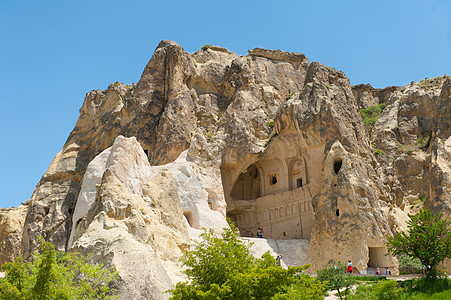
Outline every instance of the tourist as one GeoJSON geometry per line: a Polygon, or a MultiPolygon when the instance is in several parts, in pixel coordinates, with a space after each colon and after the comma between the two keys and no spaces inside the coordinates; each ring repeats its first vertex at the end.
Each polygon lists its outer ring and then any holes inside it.
{"type": "Polygon", "coordinates": [[[391,275],[391,273],[388,268],[389,267],[385,267],[385,275],[391,275]]]}
{"type": "Polygon", "coordinates": [[[348,260],[348,262],[347,273],[352,274],[353,269],[351,260],[348,260]]]}
{"type": "Polygon", "coordinates": [[[381,275],[381,272],[379,268],[377,268],[376,271],[375,275],[381,275]]]}
{"type": "Polygon", "coordinates": [[[277,265],[280,266],[281,266],[281,261],[283,257],[283,255],[282,254],[278,254],[277,259],[276,257],[277,265]]]}
{"type": "Polygon", "coordinates": [[[263,229],[259,227],[257,231],[257,237],[259,238],[263,238],[262,235],[263,229]]]}

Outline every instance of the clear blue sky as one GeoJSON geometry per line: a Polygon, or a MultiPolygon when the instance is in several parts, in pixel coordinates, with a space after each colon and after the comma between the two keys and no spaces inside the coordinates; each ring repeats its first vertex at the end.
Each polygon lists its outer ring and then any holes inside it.
{"type": "Polygon", "coordinates": [[[27,200],[56,153],[61,149],[74,126],[86,93],[94,89],[106,89],[109,84],[116,81],[127,83],[137,82],[144,67],[161,39],[169,39],[177,42],[189,52],[195,52],[204,44],[219,45],[244,56],[248,49],[259,47],[304,53],[312,61],[317,61],[344,71],[354,84],[369,83],[376,87],[403,85],[429,77],[451,74],[451,1],[444,0],[430,1],[345,1],[117,1],[111,0],[43,1],[0,0],[0,95],[1,103],[0,134],[0,207],[16,206],[27,200]]]}

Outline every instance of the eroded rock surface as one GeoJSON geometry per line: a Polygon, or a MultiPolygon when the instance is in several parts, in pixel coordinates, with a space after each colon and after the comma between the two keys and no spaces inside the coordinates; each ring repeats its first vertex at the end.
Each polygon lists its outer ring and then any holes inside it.
{"type": "Polygon", "coordinates": [[[0,220],[14,220],[15,228],[2,231],[0,242],[2,249],[12,249],[20,241],[22,250],[6,254],[5,262],[21,252],[28,258],[36,246],[36,237],[41,235],[61,250],[76,249],[86,254],[93,253],[95,259],[117,267],[121,277],[120,292],[124,299],[165,299],[161,292],[183,277],[177,260],[203,227],[219,230],[226,225],[225,216],[232,218],[244,238],[254,239],[260,227],[268,241],[258,240],[260,250],[267,249],[284,254],[289,264],[309,262],[314,270],[332,261],[352,259],[357,270],[389,266],[396,272],[397,258],[384,256],[386,237],[405,228],[406,216],[424,206],[449,214],[451,194],[451,130],[449,125],[451,85],[451,77],[428,79],[402,87],[375,89],[368,84],[352,87],[344,73],[317,62],[310,63],[304,54],[257,48],[240,57],[217,45],[191,54],[173,41],[161,41],[136,85],[112,84],[104,91],[98,90],[88,93],[80,111],[80,116],[64,147],[56,156],[26,204],[26,219],[15,210],[13,219],[5,209],[0,212],[0,220]],[[358,110],[387,103],[373,127],[366,126],[358,110]],[[298,250],[302,260],[290,257],[290,244],[298,250]]]}

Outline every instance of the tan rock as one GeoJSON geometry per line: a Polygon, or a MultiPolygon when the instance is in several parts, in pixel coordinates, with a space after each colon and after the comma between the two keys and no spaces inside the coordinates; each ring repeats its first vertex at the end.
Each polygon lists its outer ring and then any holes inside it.
{"type": "Polygon", "coordinates": [[[27,212],[28,207],[26,205],[22,205],[16,208],[1,208],[0,211],[0,266],[6,262],[11,262],[17,257],[21,255],[21,241],[25,219],[27,212]]]}

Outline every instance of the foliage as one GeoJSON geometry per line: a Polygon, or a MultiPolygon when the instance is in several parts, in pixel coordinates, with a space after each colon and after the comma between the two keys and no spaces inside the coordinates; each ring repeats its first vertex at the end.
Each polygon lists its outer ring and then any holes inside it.
{"type": "Polygon", "coordinates": [[[370,133],[380,114],[386,106],[385,102],[380,104],[375,106],[371,106],[365,109],[360,109],[360,114],[367,128],[369,133],[370,133]]]}
{"type": "Polygon", "coordinates": [[[53,245],[48,242],[44,242],[41,236],[40,241],[40,253],[35,253],[34,261],[30,263],[25,261],[20,257],[13,262],[4,264],[2,268],[6,273],[6,277],[0,280],[0,299],[28,299],[36,300],[59,299],[116,299],[113,295],[116,291],[108,286],[113,280],[117,278],[117,272],[103,267],[102,265],[91,265],[87,263],[86,259],[77,253],[60,253],[54,250],[53,245]]]}
{"type": "Polygon", "coordinates": [[[355,294],[347,297],[347,299],[368,299],[368,300],[372,299],[385,300],[385,299],[389,300],[398,298],[402,294],[402,289],[398,287],[397,282],[392,280],[383,280],[376,284],[362,285],[357,287],[355,294]]]}
{"type": "Polygon", "coordinates": [[[194,249],[186,252],[181,261],[187,268],[185,272],[189,278],[188,282],[177,283],[174,289],[167,291],[172,294],[172,299],[270,299],[276,295],[280,299],[289,299],[284,297],[288,294],[295,295],[297,290],[301,288],[311,298],[298,298],[302,299],[321,299],[314,295],[322,296],[323,286],[314,279],[294,275],[303,272],[309,265],[302,267],[290,267],[286,270],[276,265],[276,261],[268,252],[263,255],[261,259],[254,259],[247,246],[231,228],[225,228],[221,237],[210,230],[204,230],[201,241],[196,242],[194,249]]]}
{"type": "Polygon", "coordinates": [[[411,257],[415,257],[419,259],[423,265],[429,267],[428,276],[434,275],[435,267],[446,258],[451,258],[451,225],[447,217],[443,219],[441,212],[433,215],[430,210],[423,208],[415,216],[409,215],[410,219],[407,223],[408,225],[408,232],[401,232],[397,233],[392,237],[388,237],[387,249],[392,255],[405,254],[411,257]]]}
{"type": "Polygon", "coordinates": [[[272,120],[268,122],[267,123],[268,128],[273,128],[275,124],[274,121],[275,120],[272,120]]]}
{"type": "Polygon", "coordinates": [[[276,294],[272,299],[277,300],[298,300],[303,299],[307,300],[324,299],[323,294],[326,289],[325,283],[323,283],[309,276],[305,275],[300,275],[299,281],[292,285],[283,293],[276,294]]]}
{"type": "Polygon", "coordinates": [[[432,140],[432,133],[433,132],[429,131],[418,137],[415,143],[419,149],[426,150],[429,148],[431,140],[432,140]]]}
{"type": "Polygon", "coordinates": [[[341,288],[345,287],[348,289],[354,282],[354,277],[346,275],[346,265],[339,261],[336,265],[328,265],[322,269],[318,270],[317,275],[318,280],[322,282],[327,284],[328,290],[337,290],[340,299],[343,299],[340,290],[341,288]]]}
{"type": "Polygon", "coordinates": [[[355,294],[347,297],[347,299],[394,299],[451,299],[451,283],[450,279],[436,279],[424,278],[422,279],[415,279],[398,282],[391,280],[382,281],[376,284],[360,285],[362,286],[357,287],[355,294]]]}
{"type": "Polygon", "coordinates": [[[386,280],[386,276],[382,275],[351,275],[347,277],[347,278],[351,279],[356,282],[368,282],[377,281],[386,280]]]}
{"type": "Polygon", "coordinates": [[[381,149],[377,148],[373,148],[375,154],[380,155],[386,155],[385,151],[384,151],[381,149]]]}
{"type": "Polygon", "coordinates": [[[203,46],[200,48],[202,51],[206,51],[213,45],[211,44],[207,44],[203,46]]]}
{"type": "Polygon", "coordinates": [[[422,273],[422,265],[421,261],[417,258],[413,257],[411,257],[405,254],[401,254],[398,258],[399,268],[400,274],[417,274],[422,273]]]}

